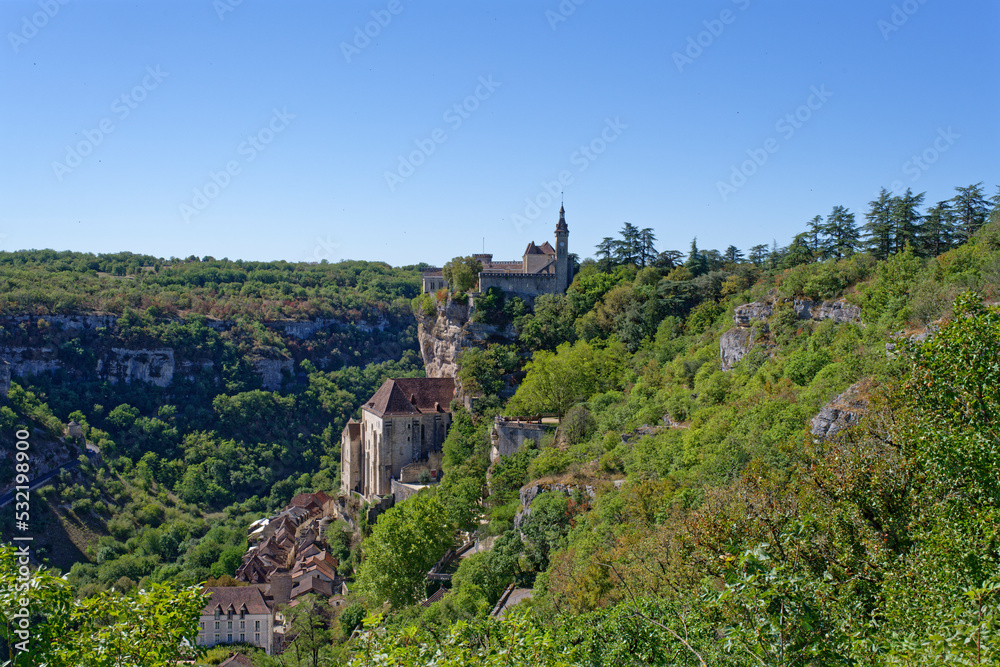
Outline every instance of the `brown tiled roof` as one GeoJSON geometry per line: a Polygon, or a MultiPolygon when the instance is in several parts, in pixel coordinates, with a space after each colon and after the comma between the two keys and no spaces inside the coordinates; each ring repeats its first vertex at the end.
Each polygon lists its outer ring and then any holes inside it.
{"type": "Polygon", "coordinates": [[[535,254],[544,254],[542,250],[533,242],[529,242],[524,254],[526,255],[535,254]]]}
{"type": "Polygon", "coordinates": [[[270,610],[259,588],[252,586],[241,586],[237,587],[206,587],[206,592],[210,594],[211,598],[202,611],[202,615],[213,615],[217,607],[224,614],[231,608],[235,613],[245,607],[248,614],[269,614],[270,610]]]}
{"type": "Polygon", "coordinates": [[[446,412],[450,412],[450,403],[454,396],[455,387],[454,378],[399,378],[386,380],[364,407],[378,416],[446,412]]]}
{"type": "Polygon", "coordinates": [[[448,591],[443,586],[425,600],[419,604],[424,607],[428,607],[435,602],[441,600],[448,591]]]}
{"type": "Polygon", "coordinates": [[[295,586],[291,592],[291,596],[293,599],[308,593],[314,593],[326,597],[330,597],[333,592],[333,587],[332,582],[326,581],[315,575],[310,575],[302,580],[295,586]]]}
{"type": "Polygon", "coordinates": [[[219,667],[254,667],[254,663],[246,656],[240,653],[236,653],[220,664],[219,667]]]}
{"type": "Polygon", "coordinates": [[[555,255],[555,250],[547,240],[543,245],[538,248],[545,254],[552,255],[555,255]]]}
{"type": "Polygon", "coordinates": [[[430,267],[423,270],[422,273],[423,276],[442,276],[442,268],[430,267]]]}

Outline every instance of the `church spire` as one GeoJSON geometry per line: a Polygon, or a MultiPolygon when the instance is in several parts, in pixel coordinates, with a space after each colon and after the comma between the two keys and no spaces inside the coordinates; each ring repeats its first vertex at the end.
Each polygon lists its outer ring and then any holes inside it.
{"type": "Polygon", "coordinates": [[[561,205],[559,216],[559,220],[556,227],[556,232],[568,232],[568,228],[565,219],[565,211],[564,206],[561,205]]]}

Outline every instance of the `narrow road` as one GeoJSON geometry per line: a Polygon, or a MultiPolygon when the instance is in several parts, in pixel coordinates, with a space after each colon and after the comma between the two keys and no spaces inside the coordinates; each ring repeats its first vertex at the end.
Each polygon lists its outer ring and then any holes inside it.
{"type": "MultiPolygon", "coordinates": [[[[28,491],[33,490],[41,486],[56,475],[63,469],[70,470],[79,466],[81,462],[77,459],[67,462],[30,482],[28,486],[28,491]]],[[[0,508],[9,504],[14,500],[17,490],[12,488],[12,490],[0,496],[0,508]]],[[[87,454],[88,458],[94,458],[98,454],[88,449],[87,454]]]]}

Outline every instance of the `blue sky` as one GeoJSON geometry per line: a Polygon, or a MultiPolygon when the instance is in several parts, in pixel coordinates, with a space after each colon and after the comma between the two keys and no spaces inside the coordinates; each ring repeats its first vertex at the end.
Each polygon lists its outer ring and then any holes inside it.
{"type": "Polygon", "coordinates": [[[363,2],[231,0],[3,0],[0,4],[0,82],[0,249],[49,248],[99,252],[127,250],[166,257],[194,255],[264,260],[370,259],[401,265],[424,261],[435,264],[485,248],[499,259],[518,259],[529,240],[550,241],[564,190],[571,250],[585,257],[626,222],[655,229],[659,249],[687,250],[694,235],[703,249],[788,241],[815,215],[846,205],[862,222],[867,203],[881,186],[927,192],[927,202],[950,198],[955,186],[984,181],[991,196],[998,186],[1000,5],[992,0],[846,0],[836,3],[748,0],[613,3],[584,0],[521,2],[398,0],[363,2]]]}

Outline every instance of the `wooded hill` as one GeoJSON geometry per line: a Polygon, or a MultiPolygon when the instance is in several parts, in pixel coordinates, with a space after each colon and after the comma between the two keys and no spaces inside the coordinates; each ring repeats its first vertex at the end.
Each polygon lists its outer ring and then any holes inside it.
{"type": "MultiPolygon", "coordinates": [[[[516,341],[467,350],[460,359],[461,386],[478,394],[470,412],[455,404],[441,483],[386,512],[360,542],[335,539],[341,568],[355,576],[352,598],[340,617],[317,613],[297,650],[259,664],[312,665],[308,641],[328,663],[415,665],[641,665],[994,664],[1000,657],[996,613],[1000,583],[1000,498],[996,424],[1000,355],[1000,210],[974,185],[923,211],[919,194],[879,195],[861,226],[840,206],[787,244],[728,249],[654,252],[652,230],[627,226],[598,246],[598,260],[585,260],[566,295],[538,297],[533,307],[495,291],[477,298],[472,318],[515,328],[516,341]],[[560,427],[539,442],[491,465],[489,432],[496,414],[559,413],[560,427]],[[462,561],[444,598],[424,608],[426,572],[461,531],[470,531],[493,547],[462,561]],[[810,421],[849,387],[860,421],[826,440],[813,435],[810,421]],[[509,583],[533,590],[532,598],[498,620],[489,613],[509,583]],[[736,339],[741,352],[724,370],[721,349],[736,339]],[[524,377],[513,399],[503,396],[511,376],[524,377]]],[[[158,582],[191,583],[234,572],[248,524],[298,491],[337,489],[337,427],[386,377],[421,371],[411,343],[396,361],[323,369],[303,358],[304,381],[287,377],[281,391],[265,391],[237,369],[250,351],[275,344],[248,299],[246,335],[217,332],[219,378],[210,380],[191,412],[170,388],[129,396],[127,387],[103,383],[64,394],[51,375],[15,381],[8,405],[0,408],[6,428],[28,419],[54,430],[73,417],[113,454],[102,469],[59,481],[46,495],[57,522],[92,532],[69,576],[79,595],[158,582]],[[250,418],[270,428],[246,429],[250,418]]],[[[143,258],[128,288],[145,308],[128,314],[155,336],[174,325],[148,309],[173,290],[142,276],[143,258]]],[[[236,281],[189,288],[206,296],[197,313],[213,316],[244,288],[236,281]]],[[[408,287],[378,301],[408,314],[417,272],[385,270],[387,284],[398,278],[408,287]]],[[[274,295],[301,283],[296,271],[341,271],[330,267],[297,267],[266,287],[274,295]]],[[[99,273],[89,303],[111,298],[113,277],[99,273]]],[[[455,294],[416,297],[414,308],[430,314],[455,294]]],[[[368,289],[359,276],[338,299],[346,304],[368,289]]],[[[15,271],[47,272],[48,259],[15,271]]]]}

